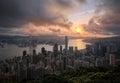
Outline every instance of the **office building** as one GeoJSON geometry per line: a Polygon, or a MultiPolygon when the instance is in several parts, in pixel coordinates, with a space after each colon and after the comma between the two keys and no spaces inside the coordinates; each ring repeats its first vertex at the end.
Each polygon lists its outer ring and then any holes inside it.
{"type": "Polygon", "coordinates": [[[58,44],[56,43],[53,48],[53,51],[55,58],[58,54],[58,44]]]}
{"type": "Polygon", "coordinates": [[[110,58],[110,64],[111,66],[115,66],[115,55],[111,53],[109,56],[110,58]]]}
{"type": "Polygon", "coordinates": [[[65,49],[67,52],[68,48],[68,38],[69,37],[65,36],[65,49]]]}

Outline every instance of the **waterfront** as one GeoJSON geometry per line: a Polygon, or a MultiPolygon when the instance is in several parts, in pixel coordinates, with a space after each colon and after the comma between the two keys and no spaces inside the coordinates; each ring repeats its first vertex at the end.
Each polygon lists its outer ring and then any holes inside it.
{"type": "MultiPolygon", "coordinates": [[[[17,56],[22,56],[23,49],[24,50],[26,50],[29,54],[30,52],[30,51],[29,47],[18,47],[17,45],[11,44],[7,44],[3,47],[5,48],[0,48],[0,60],[8,59],[9,57],[9,59],[14,57],[17,56]]],[[[83,49],[85,49],[85,47],[87,43],[83,42],[82,39],[71,39],[70,41],[69,39],[68,45],[71,46],[79,48],[78,49],[78,50],[83,49]]],[[[41,44],[43,45],[39,44],[35,47],[37,53],[41,52],[41,48],[43,47],[48,51],[53,51],[53,46],[51,45],[47,45],[43,44],[45,45],[41,44]]],[[[62,45],[63,47],[64,50],[64,45],[62,45]]]]}

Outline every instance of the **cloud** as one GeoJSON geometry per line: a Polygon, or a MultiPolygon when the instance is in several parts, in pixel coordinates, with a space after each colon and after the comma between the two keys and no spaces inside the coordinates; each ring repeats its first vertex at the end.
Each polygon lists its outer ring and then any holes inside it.
{"type": "Polygon", "coordinates": [[[55,32],[60,32],[61,30],[60,29],[50,28],[49,29],[50,31],[55,32]]]}
{"type": "Polygon", "coordinates": [[[62,22],[57,19],[67,19],[65,15],[64,16],[64,12],[62,12],[62,10],[64,11],[70,10],[70,9],[74,8],[75,4],[74,6],[73,1],[74,3],[78,3],[79,2],[80,4],[85,3],[83,2],[87,0],[8,0],[10,1],[6,0],[0,0],[0,26],[3,27],[7,28],[7,27],[11,28],[9,27],[17,27],[21,26],[30,22],[36,25],[56,25],[64,27],[70,27],[69,22],[68,20],[68,22],[63,20],[63,22],[62,22]],[[55,9],[56,7],[56,11],[55,9]],[[64,7],[64,10],[63,9],[64,7]]]}
{"type": "Polygon", "coordinates": [[[81,5],[86,3],[88,1],[86,0],[54,0],[55,3],[61,8],[68,8],[69,9],[74,8],[78,5],[81,5]]]}
{"type": "MultiPolygon", "coordinates": [[[[25,26],[31,24],[32,24],[37,27],[42,26],[52,26],[56,27],[57,26],[63,28],[68,29],[74,24],[68,20],[67,17],[68,14],[79,6],[80,7],[88,1],[86,0],[0,0],[0,30],[6,33],[10,33],[14,32],[17,33],[19,32],[12,29],[24,30],[21,33],[22,35],[24,31],[25,26]],[[22,27],[23,29],[21,29],[22,27]]],[[[54,33],[55,28],[54,30],[52,30],[54,33]]],[[[25,28],[26,32],[27,30],[25,28]]],[[[27,28],[29,29],[28,26],[27,28]]],[[[37,29],[32,29],[35,30],[37,29]]]]}
{"type": "Polygon", "coordinates": [[[120,35],[120,18],[119,20],[120,16],[120,7],[119,3],[120,5],[120,0],[99,0],[99,5],[98,3],[97,8],[96,12],[97,10],[96,16],[95,16],[89,21],[88,25],[85,25],[85,29],[90,32],[93,33],[101,34],[106,35],[120,35]]]}
{"type": "Polygon", "coordinates": [[[108,10],[109,11],[120,12],[120,1],[118,0],[97,0],[101,3],[99,4],[98,5],[98,10],[108,10]]]}

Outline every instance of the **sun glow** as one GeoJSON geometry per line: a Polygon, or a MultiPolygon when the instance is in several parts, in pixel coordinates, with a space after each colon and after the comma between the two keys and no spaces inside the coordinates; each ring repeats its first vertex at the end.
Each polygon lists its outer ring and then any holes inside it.
{"type": "Polygon", "coordinates": [[[76,30],[77,33],[81,33],[83,31],[81,29],[77,27],[76,30]]]}
{"type": "Polygon", "coordinates": [[[73,31],[78,37],[79,35],[84,36],[88,36],[92,35],[92,34],[85,30],[84,27],[85,26],[79,25],[78,26],[74,26],[74,28],[72,28],[73,31]]]}
{"type": "Polygon", "coordinates": [[[75,32],[80,34],[84,34],[85,30],[84,32],[84,29],[82,25],[80,25],[74,28],[74,30],[75,32]]]}

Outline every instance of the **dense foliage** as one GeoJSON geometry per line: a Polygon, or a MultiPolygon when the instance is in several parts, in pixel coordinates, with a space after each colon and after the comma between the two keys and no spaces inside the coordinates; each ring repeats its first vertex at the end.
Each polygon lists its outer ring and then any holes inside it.
{"type": "MultiPolygon", "coordinates": [[[[120,67],[93,67],[89,68],[79,68],[79,69],[67,72],[64,73],[60,75],[47,75],[43,78],[32,80],[23,80],[19,82],[22,83],[120,83],[120,67]]],[[[15,81],[13,81],[7,78],[3,77],[0,78],[0,83],[18,83],[15,81]]]]}

